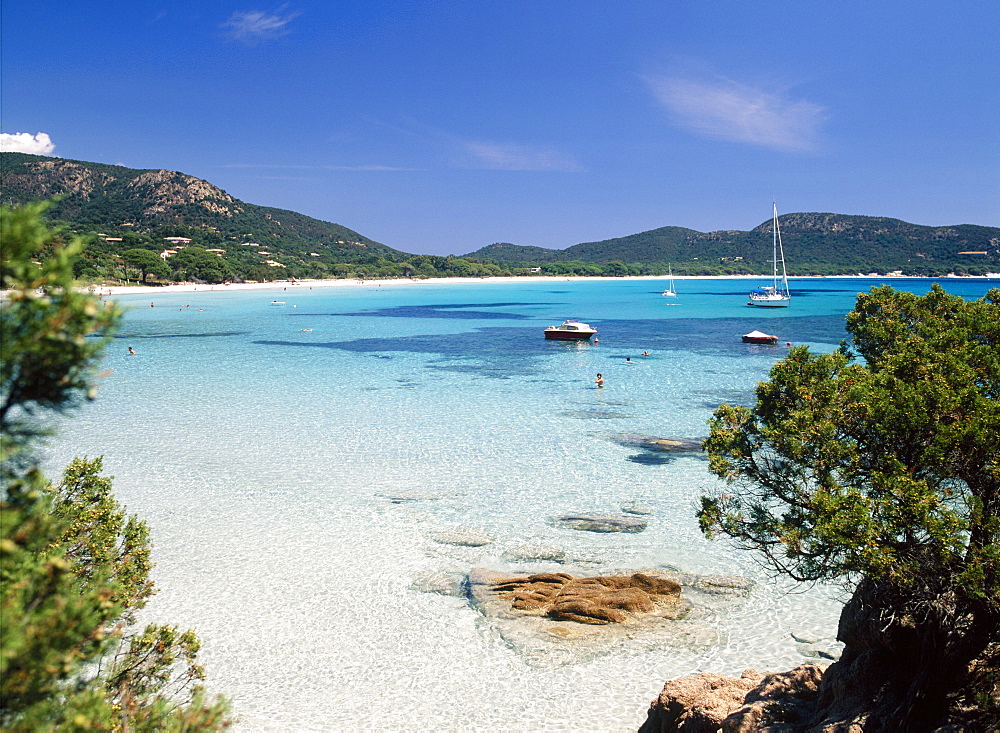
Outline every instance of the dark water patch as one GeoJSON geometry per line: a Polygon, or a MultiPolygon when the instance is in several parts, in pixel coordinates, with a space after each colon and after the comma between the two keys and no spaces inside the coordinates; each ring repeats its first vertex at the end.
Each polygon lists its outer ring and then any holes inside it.
{"type": "Polygon", "coordinates": [[[392,354],[410,353],[427,355],[436,359],[429,364],[428,368],[451,372],[474,373],[496,378],[508,378],[516,376],[539,376],[545,373],[537,367],[539,359],[551,353],[550,343],[545,340],[540,329],[534,328],[480,328],[469,332],[453,334],[431,334],[402,337],[368,338],[337,342],[298,342],[267,340],[256,341],[256,345],[295,348],[329,349],[390,358],[392,354]]]}
{"type": "Polygon", "coordinates": [[[510,303],[460,304],[439,304],[423,306],[410,305],[385,308],[367,311],[336,312],[323,314],[319,313],[294,313],[293,316],[312,317],[326,316],[341,317],[373,317],[431,319],[499,320],[525,320],[532,317],[521,314],[480,310],[484,308],[527,307],[549,306],[554,304],[525,303],[511,302],[510,303]]]}
{"type": "MultiPolygon", "coordinates": [[[[546,376],[539,367],[541,360],[564,354],[568,355],[608,347],[587,342],[564,342],[544,339],[542,326],[485,326],[458,333],[376,337],[337,341],[300,341],[260,340],[253,342],[260,346],[335,350],[388,357],[394,354],[423,354],[441,360],[431,364],[430,368],[462,372],[475,372],[495,378],[546,376]]],[[[762,326],[760,318],[605,320],[598,324],[601,339],[613,346],[606,358],[621,364],[630,356],[635,364],[641,365],[646,357],[639,356],[646,350],[653,352],[651,358],[669,358],[669,351],[683,351],[712,356],[777,360],[787,353],[786,346],[762,347],[742,343],[741,335],[762,326]]],[[[770,319],[763,328],[779,336],[780,343],[805,341],[837,345],[846,336],[843,316],[796,316],[770,319]]],[[[470,313],[445,308],[441,313],[470,313]]]]}
{"type": "Polygon", "coordinates": [[[665,465],[674,461],[678,456],[674,454],[666,453],[655,453],[645,452],[626,457],[628,461],[642,465],[654,466],[665,465]]]}
{"type": "Polygon", "coordinates": [[[785,342],[807,342],[837,345],[847,336],[844,317],[840,315],[818,316],[774,316],[766,317],[656,319],[601,322],[598,336],[610,345],[613,340],[615,350],[611,357],[623,360],[627,356],[638,362],[637,355],[647,350],[657,357],[656,350],[683,350],[706,354],[737,355],[751,353],[783,355],[785,342]],[[747,350],[755,345],[742,343],[742,335],[756,329],[761,329],[778,336],[781,346],[767,350],[747,350]]]}

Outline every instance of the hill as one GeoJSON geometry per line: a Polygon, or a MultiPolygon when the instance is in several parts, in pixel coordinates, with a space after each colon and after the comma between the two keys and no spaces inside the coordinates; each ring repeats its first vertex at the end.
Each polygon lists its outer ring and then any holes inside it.
{"type": "MultiPolygon", "coordinates": [[[[669,262],[675,273],[690,275],[759,274],[771,271],[771,219],[749,231],[725,230],[705,233],[672,225],[608,240],[580,243],[561,250],[504,243],[492,244],[462,257],[407,254],[338,224],[322,221],[291,211],[242,202],[205,180],[170,170],[138,169],[59,158],[7,152],[0,154],[0,202],[11,206],[56,197],[48,216],[92,240],[77,270],[83,279],[106,280],[153,276],[163,280],[264,280],[317,277],[418,277],[520,275],[535,267],[550,275],[665,275],[669,262]],[[138,258],[135,249],[149,250],[138,258]]],[[[779,217],[789,274],[844,274],[899,271],[912,275],[977,274],[1000,271],[1000,228],[969,225],[927,227],[888,218],[820,213],[791,213],[779,217]]]]}
{"type": "MultiPolygon", "coordinates": [[[[944,227],[921,226],[890,218],[820,213],[793,213],[778,217],[789,272],[800,274],[826,274],[900,270],[910,274],[943,274],[950,271],[981,272],[1000,270],[1000,228],[964,224],[944,227]]],[[[618,238],[577,244],[561,250],[495,243],[470,253],[470,257],[508,263],[657,263],[672,262],[675,272],[692,273],[712,265],[732,274],[762,272],[770,268],[772,245],[772,223],[770,219],[749,231],[729,230],[704,233],[679,227],[664,227],[618,238]]]]}

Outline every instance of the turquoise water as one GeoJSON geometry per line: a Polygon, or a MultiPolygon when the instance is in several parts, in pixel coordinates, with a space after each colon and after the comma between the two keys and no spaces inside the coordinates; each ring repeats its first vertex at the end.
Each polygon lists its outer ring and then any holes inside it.
{"type": "MultiPolygon", "coordinates": [[[[719,402],[750,403],[755,385],[787,348],[743,345],[739,336],[756,328],[824,352],[836,348],[856,293],[880,282],[859,279],[793,280],[793,307],[766,311],[745,306],[751,280],[677,280],[678,299],[662,299],[663,280],[369,284],[329,288],[163,294],[119,298],[133,308],[109,349],[100,397],[74,415],[51,450],[51,467],[64,465],[72,455],[104,455],[118,498],[151,525],[159,593],[148,607],[148,618],[198,630],[212,690],[232,697],[241,730],[429,729],[434,730],[635,730],[665,679],[701,671],[777,670],[815,659],[817,649],[833,655],[841,598],[835,588],[792,588],[767,576],[750,556],[700,535],[693,515],[699,495],[717,486],[700,455],[667,458],[634,445],[637,436],[699,439],[719,402]],[[519,640],[474,608],[450,583],[474,567],[595,574],[627,569],[672,568],[691,573],[747,576],[756,582],[748,599],[700,607],[684,633],[639,634],[594,647],[519,640]],[[648,528],[639,534],[598,534],[554,527],[546,520],[565,513],[619,514],[630,502],[648,507],[648,528]],[[541,330],[572,317],[599,328],[599,344],[545,342],[541,330]],[[489,544],[473,547],[444,542],[456,532],[486,536],[489,544]],[[559,560],[526,560],[540,546],[559,560]],[[607,380],[602,390],[592,384],[597,371],[607,380]]],[[[996,281],[946,280],[948,291],[978,298],[996,281]]],[[[924,293],[930,280],[892,280],[893,287],[924,293]]]]}

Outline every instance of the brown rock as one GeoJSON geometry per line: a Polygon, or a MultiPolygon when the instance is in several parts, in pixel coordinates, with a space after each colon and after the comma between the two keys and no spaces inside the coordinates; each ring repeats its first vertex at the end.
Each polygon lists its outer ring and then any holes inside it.
{"type": "Polygon", "coordinates": [[[704,673],[667,682],[659,696],[650,706],[646,720],[639,733],[750,733],[756,731],[800,731],[808,729],[808,722],[814,710],[824,670],[816,665],[803,665],[786,672],[763,675],[753,670],[746,670],[739,679],[704,673]]]}
{"type": "Polygon", "coordinates": [[[638,733],[717,733],[728,716],[742,705],[748,692],[760,681],[761,675],[754,670],[746,670],[739,679],[732,678],[710,673],[701,673],[689,677],[668,681],[658,697],[650,706],[646,720],[640,728],[638,733]]]}
{"type": "Polygon", "coordinates": [[[601,576],[577,578],[564,573],[499,578],[493,587],[500,597],[510,602],[513,609],[524,612],[545,614],[554,619],[589,624],[623,623],[635,616],[652,613],[657,610],[672,613],[675,618],[682,617],[687,607],[680,599],[681,586],[674,581],[639,573],[628,576],[601,576]]]}
{"type": "Polygon", "coordinates": [[[794,728],[801,730],[813,714],[824,669],[814,665],[802,665],[786,672],[768,674],[746,696],[743,705],[724,719],[722,726],[723,733],[748,733],[781,724],[790,730],[794,728]]]}

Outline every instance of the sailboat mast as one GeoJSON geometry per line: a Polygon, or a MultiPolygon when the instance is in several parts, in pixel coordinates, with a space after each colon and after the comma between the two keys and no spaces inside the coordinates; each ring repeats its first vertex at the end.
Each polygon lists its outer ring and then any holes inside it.
{"type": "Polygon", "coordinates": [[[777,233],[778,227],[778,222],[776,206],[776,202],[772,201],[773,209],[772,235],[773,243],[772,263],[773,267],[773,287],[777,292],[777,268],[778,246],[778,237],[777,233]]]}
{"type": "MultiPolygon", "coordinates": [[[[776,207],[776,202],[773,202],[774,210],[774,237],[777,245],[776,256],[780,254],[782,269],[782,281],[784,289],[783,294],[787,296],[789,295],[786,266],[783,251],[776,207]]],[[[777,263],[775,261],[775,278],[776,280],[777,263]]]]}

